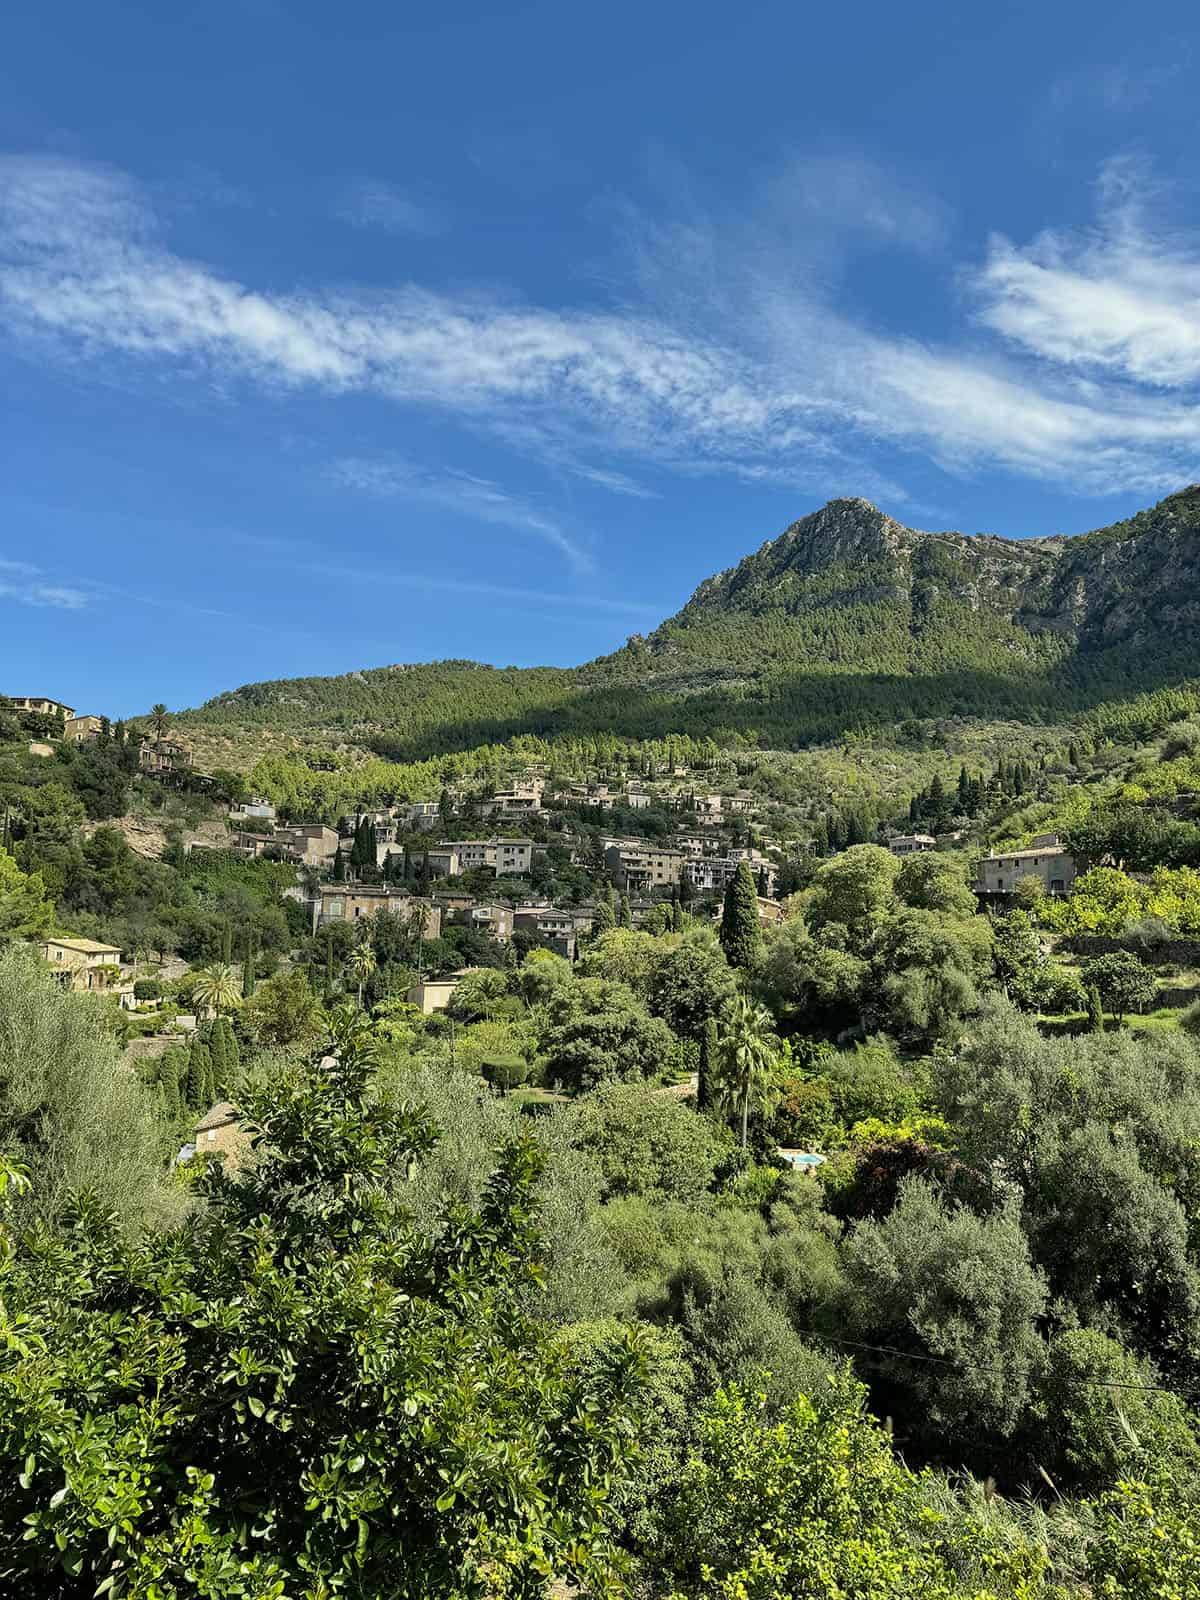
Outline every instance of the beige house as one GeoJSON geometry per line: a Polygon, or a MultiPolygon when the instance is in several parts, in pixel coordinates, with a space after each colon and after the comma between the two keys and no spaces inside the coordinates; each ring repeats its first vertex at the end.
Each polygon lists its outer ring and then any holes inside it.
{"type": "Polygon", "coordinates": [[[103,719],[97,715],[67,716],[64,727],[64,736],[67,740],[80,743],[99,737],[103,730],[103,719]]]}
{"type": "Polygon", "coordinates": [[[411,985],[406,994],[407,1001],[418,1008],[425,1016],[446,1009],[455,990],[462,978],[476,969],[465,968],[444,977],[423,980],[411,985]]]}
{"type": "Polygon", "coordinates": [[[779,872],[774,862],[754,849],[736,849],[719,856],[690,856],[683,862],[682,875],[694,890],[700,891],[723,892],[734,877],[742,860],[747,862],[757,885],[765,888],[768,894],[773,894],[779,872]]]}
{"type": "Polygon", "coordinates": [[[60,702],[44,697],[18,696],[10,696],[9,699],[13,707],[17,710],[60,718],[65,722],[75,717],[76,713],[74,709],[60,702]]]}
{"type": "Polygon", "coordinates": [[[335,829],[321,824],[299,824],[278,828],[269,834],[237,829],[233,835],[233,848],[250,857],[287,860],[296,864],[320,868],[332,863],[338,847],[339,837],[335,829]]]}
{"type": "Polygon", "coordinates": [[[515,926],[536,935],[545,947],[572,963],[576,958],[578,933],[591,925],[591,914],[559,909],[549,906],[517,907],[514,916],[515,926]]]}
{"type": "Polygon", "coordinates": [[[926,834],[915,834],[911,835],[898,835],[889,840],[889,848],[893,854],[902,857],[935,849],[937,841],[934,837],[926,834]]]}
{"type": "Polygon", "coordinates": [[[242,1123],[234,1106],[226,1101],[216,1102],[196,1125],[194,1133],[195,1156],[221,1156],[227,1169],[236,1170],[252,1152],[252,1130],[242,1123]]]}
{"type": "Polygon", "coordinates": [[[487,935],[502,943],[510,939],[514,925],[513,907],[500,903],[470,903],[464,906],[456,907],[445,916],[445,920],[487,935]]]}
{"type": "Polygon", "coordinates": [[[407,916],[417,911],[422,913],[421,937],[427,940],[440,937],[442,922],[441,907],[414,896],[408,890],[386,885],[344,884],[328,884],[321,887],[320,924],[340,921],[353,922],[381,911],[407,916]]]}
{"type": "Polygon", "coordinates": [[[490,868],[496,876],[523,875],[530,871],[534,850],[533,840],[525,838],[494,837],[487,840],[461,840],[430,848],[427,854],[430,869],[435,875],[452,877],[481,868],[490,868]]]}
{"type": "Polygon", "coordinates": [[[47,939],[41,947],[43,956],[57,977],[72,991],[102,991],[114,987],[119,980],[120,948],[96,941],[64,937],[47,939]]]}
{"type": "Polygon", "coordinates": [[[186,742],[176,737],[167,736],[160,739],[147,739],[142,742],[139,752],[139,765],[142,771],[158,775],[169,774],[190,769],[192,765],[192,750],[186,742]]]}
{"type": "Polygon", "coordinates": [[[528,838],[499,838],[493,841],[495,852],[494,866],[497,876],[527,874],[531,868],[534,849],[533,841],[528,838]]]}
{"type": "Polygon", "coordinates": [[[632,894],[650,894],[656,889],[668,888],[679,884],[686,857],[677,850],[658,847],[643,841],[604,841],[605,864],[619,890],[632,894]]]}
{"type": "Polygon", "coordinates": [[[434,830],[440,823],[440,806],[438,802],[415,802],[401,809],[399,820],[412,831],[428,832],[434,830]]]}
{"type": "Polygon", "coordinates": [[[485,816],[499,815],[504,817],[535,816],[542,814],[545,783],[540,778],[524,783],[514,783],[511,789],[498,792],[480,805],[480,813],[485,816]]]}
{"type": "Polygon", "coordinates": [[[230,807],[230,819],[236,821],[266,820],[274,823],[277,814],[275,805],[260,797],[252,797],[242,803],[230,807]]]}
{"type": "Polygon", "coordinates": [[[460,847],[456,845],[431,847],[425,851],[423,862],[431,877],[459,877],[465,869],[460,847]]]}
{"type": "Polygon", "coordinates": [[[1047,894],[1067,894],[1078,874],[1074,859],[1062,845],[1057,835],[1038,836],[1029,848],[989,855],[979,862],[974,890],[982,896],[1012,894],[1023,879],[1032,877],[1039,880],[1047,894]]]}

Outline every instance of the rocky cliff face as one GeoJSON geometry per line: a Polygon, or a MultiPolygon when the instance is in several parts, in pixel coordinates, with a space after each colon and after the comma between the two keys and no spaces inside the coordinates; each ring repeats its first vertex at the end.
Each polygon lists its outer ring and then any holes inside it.
{"type": "Polygon", "coordinates": [[[675,654],[731,616],[834,622],[839,611],[891,632],[903,627],[916,640],[938,620],[945,626],[964,626],[971,615],[979,626],[1015,630],[1033,640],[1081,651],[1109,648],[1124,641],[1143,647],[1165,634],[1178,642],[1182,631],[1200,628],[1200,487],[1191,487],[1126,522],[1085,535],[1014,540],[993,535],[919,531],[900,524],[864,499],[838,499],[799,521],[731,569],[703,582],[683,610],[658,628],[645,642],[649,652],[675,654]]]}
{"type": "Polygon", "coordinates": [[[839,736],[846,730],[920,715],[1052,719],[1163,685],[1200,677],[1200,487],[1192,487],[1122,523],[1086,535],[1021,540],[906,528],[863,499],[839,499],[799,521],[734,567],[702,583],[686,606],[647,637],[633,637],[621,650],[575,669],[500,669],[455,661],[253,685],[216,699],[191,718],[198,726],[283,725],[294,731],[319,730],[321,744],[356,729],[405,761],[511,738],[516,734],[621,733],[635,738],[739,730],[781,745],[839,736]]]}

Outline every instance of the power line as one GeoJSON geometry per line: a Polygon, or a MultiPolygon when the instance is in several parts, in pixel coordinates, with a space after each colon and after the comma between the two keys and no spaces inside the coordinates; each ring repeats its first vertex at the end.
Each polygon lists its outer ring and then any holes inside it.
{"type": "MultiPolygon", "coordinates": [[[[1003,1377],[1010,1376],[1004,1368],[974,1363],[960,1363],[944,1358],[902,1350],[897,1347],[877,1345],[835,1336],[814,1330],[808,1330],[812,1337],[831,1343],[856,1349],[893,1356],[905,1360],[948,1367],[958,1372],[980,1372],[1003,1377]]],[[[1079,1377],[1072,1380],[1081,1386],[1106,1389],[1170,1395],[1178,1397],[1200,1395],[1200,1390],[1178,1390],[1163,1386],[1129,1383],[1112,1380],[1102,1380],[1079,1377]]]]}

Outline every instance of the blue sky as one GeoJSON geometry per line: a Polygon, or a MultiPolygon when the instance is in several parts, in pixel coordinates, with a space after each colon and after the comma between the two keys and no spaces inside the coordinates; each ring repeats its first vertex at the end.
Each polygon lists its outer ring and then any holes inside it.
{"type": "Polygon", "coordinates": [[[1200,477],[1200,218],[1194,90],[1200,32],[1192,6],[1094,4],[797,6],[793,3],[429,6],[233,3],[84,5],[7,7],[0,48],[0,689],[51,694],[111,715],[192,703],[248,680],[443,657],[571,664],[613,647],[677,608],[697,584],[833,496],[862,493],[913,526],[1026,535],[1097,527],[1200,477]]]}

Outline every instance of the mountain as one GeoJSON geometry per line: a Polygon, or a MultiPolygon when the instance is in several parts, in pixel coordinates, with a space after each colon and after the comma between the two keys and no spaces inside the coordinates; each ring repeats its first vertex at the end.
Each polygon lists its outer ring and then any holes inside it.
{"type": "Polygon", "coordinates": [[[620,650],[578,668],[499,669],[463,661],[372,669],[331,678],[294,679],[249,685],[218,697],[182,719],[200,729],[280,724],[305,737],[346,736],[403,760],[531,733],[546,736],[602,732],[647,737],[676,732],[727,734],[752,731],[771,745],[794,745],[909,716],[975,715],[1053,719],[1196,673],[1196,642],[1200,637],[1200,486],[1192,486],[1123,522],[1083,535],[1023,539],[917,531],[900,524],[865,499],[838,499],[800,520],[731,569],[704,581],[681,611],[647,636],[632,636],[620,650]]]}

